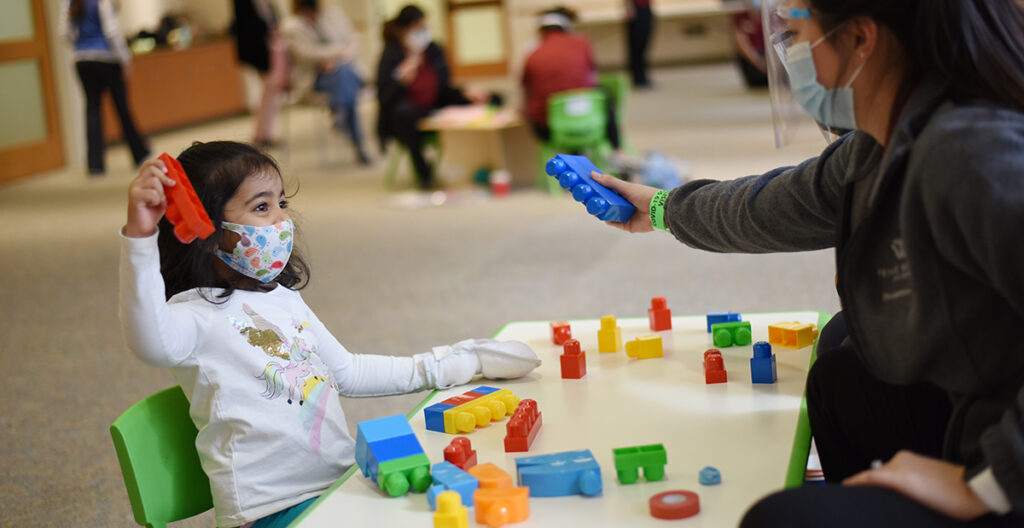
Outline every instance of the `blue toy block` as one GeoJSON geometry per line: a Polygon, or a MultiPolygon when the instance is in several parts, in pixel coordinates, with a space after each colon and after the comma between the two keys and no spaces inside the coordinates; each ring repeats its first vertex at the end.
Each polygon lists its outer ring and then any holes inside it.
{"type": "Polygon", "coordinates": [[[424,409],[424,414],[426,429],[443,433],[445,432],[444,421],[444,412],[455,407],[454,405],[438,403],[429,406],[424,409]]]}
{"type": "Polygon", "coordinates": [[[549,175],[558,179],[560,185],[565,189],[571,191],[575,200],[586,205],[587,211],[591,214],[604,221],[625,222],[632,216],[636,208],[618,194],[593,180],[590,175],[593,172],[601,172],[590,160],[583,156],[559,154],[546,163],[545,170],[549,175]]]}
{"type": "Polygon", "coordinates": [[[479,487],[479,479],[449,462],[445,461],[432,466],[431,473],[434,484],[427,490],[427,497],[430,508],[436,510],[437,497],[441,492],[449,490],[459,493],[463,506],[473,507],[473,494],[479,487]]]}
{"type": "Polygon", "coordinates": [[[423,453],[423,449],[404,415],[395,415],[383,418],[361,422],[357,427],[357,437],[355,458],[363,474],[375,481],[380,463],[423,453]]]}
{"type": "Polygon", "coordinates": [[[484,395],[499,391],[500,389],[492,387],[486,386],[480,386],[468,392],[471,392],[484,395]]]}
{"type": "Polygon", "coordinates": [[[589,496],[596,496],[602,492],[601,469],[589,449],[520,458],[516,459],[518,485],[529,487],[530,496],[543,497],[565,496],[581,494],[589,496]]]}
{"type": "Polygon", "coordinates": [[[707,325],[707,333],[711,333],[712,325],[715,324],[729,322],[737,322],[742,321],[742,316],[738,313],[734,313],[726,311],[713,311],[707,313],[706,317],[707,325]]]}
{"type": "Polygon", "coordinates": [[[776,357],[771,350],[771,345],[763,340],[753,345],[754,356],[750,359],[752,383],[761,383],[770,384],[777,381],[776,357]]]}
{"type": "Polygon", "coordinates": [[[702,469],[699,473],[699,482],[703,485],[716,485],[721,483],[721,474],[716,468],[709,466],[702,469]]]}

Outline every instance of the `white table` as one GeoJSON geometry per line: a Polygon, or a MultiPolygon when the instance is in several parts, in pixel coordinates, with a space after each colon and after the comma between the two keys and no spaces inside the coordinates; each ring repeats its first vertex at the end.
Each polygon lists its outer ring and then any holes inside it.
{"type": "MultiPolygon", "coordinates": [[[[483,385],[507,389],[521,398],[536,399],[544,423],[528,454],[503,452],[507,418],[468,434],[480,463],[492,462],[514,476],[516,457],[590,448],[601,467],[604,493],[597,497],[530,498],[530,519],[516,526],[664,526],[649,515],[648,498],[665,490],[684,489],[700,495],[701,513],[682,522],[688,526],[735,527],[745,510],[766,493],[802,483],[809,441],[803,395],[813,347],[796,350],[772,347],[777,357],[778,383],[752,385],[749,364],[752,346],[721,348],[728,375],[729,383],[705,385],[702,365],[703,351],[712,347],[703,316],[673,317],[673,330],[662,332],[666,357],[643,360],[630,359],[622,352],[601,354],[597,352],[597,320],[570,321],[572,332],[587,354],[587,375],[581,380],[564,380],[560,377],[559,346],[551,344],[548,321],[511,323],[498,332],[497,339],[516,339],[528,343],[545,363],[523,379],[501,382],[485,381],[431,394],[410,416],[410,422],[432,464],[443,460],[443,449],[456,436],[425,429],[422,407],[483,385]],[[622,485],[617,481],[611,448],[651,444],[664,443],[668,457],[665,480],[622,485]],[[697,472],[709,464],[722,472],[722,483],[716,486],[700,486],[697,472]]],[[[390,499],[354,467],[293,525],[301,528],[351,526],[432,526],[432,513],[423,493],[390,499]]],[[[743,314],[743,319],[752,323],[754,341],[767,340],[767,324],[784,321],[798,321],[823,326],[830,316],[815,311],[764,314],[743,314]]],[[[646,318],[619,319],[624,343],[638,336],[651,334],[646,318]]],[[[470,525],[475,525],[473,508],[469,509],[470,525]]]]}

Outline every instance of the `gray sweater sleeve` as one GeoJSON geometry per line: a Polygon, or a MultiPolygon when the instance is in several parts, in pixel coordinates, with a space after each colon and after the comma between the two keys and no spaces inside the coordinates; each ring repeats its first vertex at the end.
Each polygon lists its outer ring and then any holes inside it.
{"type": "Polygon", "coordinates": [[[717,252],[759,253],[815,250],[834,246],[842,208],[843,188],[855,160],[867,158],[877,143],[862,134],[848,134],[828,147],[822,154],[795,167],[779,168],[764,174],[726,181],[698,180],[682,185],[671,192],[666,207],[665,219],[670,232],[681,242],[695,248],[717,252]]]}

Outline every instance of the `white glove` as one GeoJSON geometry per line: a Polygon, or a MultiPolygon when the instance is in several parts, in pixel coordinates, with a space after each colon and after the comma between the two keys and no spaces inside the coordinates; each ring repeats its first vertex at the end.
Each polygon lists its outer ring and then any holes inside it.
{"type": "Polygon", "coordinates": [[[525,343],[514,341],[498,341],[491,339],[468,339],[449,346],[436,346],[429,352],[415,355],[417,370],[421,372],[428,386],[446,388],[466,384],[479,374],[492,379],[508,379],[520,377],[530,372],[542,363],[538,356],[525,343]]]}

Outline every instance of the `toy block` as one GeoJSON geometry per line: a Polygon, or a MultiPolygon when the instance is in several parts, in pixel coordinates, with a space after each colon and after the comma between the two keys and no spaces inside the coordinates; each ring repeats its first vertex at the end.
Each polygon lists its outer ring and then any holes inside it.
{"type": "Polygon", "coordinates": [[[698,494],[683,490],[674,490],[656,494],[649,499],[650,516],[660,519],[671,520],[687,518],[697,514],[700,510],[699,499],[698,494]]]}
{"type": "Polygon", "coordinates": [[[432,466],[431,475],[433,483],[427,491],[427,499],[431,509],[437,509],[437,498],[447,491],[453,491],[459,494],[462,504],[466,506],[472,506],[473,494],[479,487],[479,480],[463,470],[448,462],[441,462],[432,466]]]}
{"type": "Polygon", "coordinates": [[[529,487],[531,497],[550,497],[576,495],[596,496],[602,492],[602,482],[600,468],[590,450],[579,450],[516,459],[518,485],[529,487]]]}
{"type": "Polygon", "coordinates": [[[757,383],[770,384],[777,381],[776,357],[771,350],[771,344],[762,341],[755,344],[753,348],[754,354],[750,361],[752,383],[757,383]]]}
{"type": "Polygon", "coordinates": [[[458,406],[476,399],[483,395],[480,394],[468,392],[460,395],[454,396],[442,401],[442,403],[454,406],[458,406]]]}
{"type": "Polygon", "coordinates": [[[661,480],[664,476],[664,467],[667,463],[667,452],[661,443],[649,445],[613,449],[613,455],[618,479],[623,484],[630,484],[636,482],[639,477],[639,468],[643,469],[644,478],[649,481],[661,480]]]}
{"type": "Polygon", "coordinates": [[[188,244],[197,238],[206,239],[215,231],[214,227],[184,170],[177,160],[166,153],[162,153],[158,159],[163,161],[167,169],[167,176],[176,182],[175,186],[164,187],[167,204],[165,216],[174,227],[174,233],[177,239],[183,244],[188,244]]]}
{"type": "Polygon", "coordinates": [[[444,459],[459,468],[465,470],[477,464],[477,452],[471,448],[471,443],[469,439],[465,437],[456,437],[444,450],[444,459]]]}
{"type": "Polygon", "coordinates": [[[467,470],[467,472],[478,479],[480,488],[509,488],[513,487],[513,477],[492,463],[487,463],[474,466],[467,470]]]}
{"type": "Polygon", "coordinates": [[[493,393],[502,390],[494,387],[484,386],[480,386],[470,391],[472,392],[485,395],[493,393]]]}
{"type": "Polygon", "coordinates": [[[621,328],[617,326],[616,319],[613,315],[606,315],[601,318],[600,323],[601,327],[598,333],[598,348],[600,353],[613,353],[619,351],[622,347],[621,328]]]}
{"type": "Polygon", "coordinates": [[[505,452],[523,452],[528,451],[542,425],[542,414],[538,410],[536,401],[531,399],[525,399],[521,401],[507,424],[507,432],[504,442],[505,452]]]}
{"type": "Polygon", "coordinates": [[[560,356],[561,370],[561,377],[564,379],[580,379],[586,375],[586,359],[585,352],[581,350],[579,341],[574,339],[569,339],[564,343],[563,348],[564,353],[560,356]]]}
{"type": "Polygon", "coordinates": [[[751,343],[752,334],[751,331],[751,326],[749,322],[737,321],[738,322],[717,323],[712,325],[713,344],[717,347],[744,346],[751,343]]]}
{"type": "Polygon", "coordinates": [[[481,524],[485,524],[491,528],[497,528],[507,524],[525,521],[529,516],[529,489],[525,487],[511,487],[509,488],[480,488],[474,494],[474,503],[476,511],[476,521],[481,524]]]}
{"type": "Polygon", "coordinates": [[[813,344],[819,333],[815,325],[797,322],[780,322],[768,326],[769,342],[771,345],[799,349],[813,344]]]}
{"type": "Polygon", "coordinates": [[[590,160],[582,156],[559,154],[546,163],[545,170],[548,175],[557,178],[561,187],[571,192],[574,199],[585,205],[588,212],[603,221],[620,222],[627,222],[636,210],[632,204],[613,191],[596,182],[590,175],[594,172],[601,172],[590,160]]]}
{"type": "Polygon", "coordinates": [[[439,403],[428,406],[424,410],[424,416],[426,429],[428,430],[440,432],[445,432],[444,423],[444,412],[455,407],[454,405],[439,403]]]}
{"type": "Polygon", "coordinates": [[[550,322],[552,342],[556,345],[562,345],[572,337],[571,330],[569,323],[565,321],[550,322]]]}
{"type": "Polygon", "coordinates": [[[476,428],[486,426],[492,421],[502,420],[506,415],[511,414],[519,402],[519,398],[510,392],[503,389],[479,397],[469,402],[455,407],[444,412],[444,420],[445,432],[452,434],[467,433],[472,431],[476,428]]]}
{"type": "Polygon", "coordinates": [[[742,321],[742,316],[738,313],[734,313],[726,311],[713,311],[707,313],[706,317],[707,329],[707,333],[711,333],[712,329],[711,328],[713,324],[731,322],[737,322],[742,321]]]}
{"type": "Polygon", "coordinates": [[[403,496],[411,488],[416,492],[423,492],[428,489],[432,481],[429,470],[430,464],[428,456],[421,454],[385,461],[380,463],[377,481],[378,485],[384,492],[393,497],[403,496]]]}
{"type": "Polygon", "coordinates": [[[434,524],[434,528],[468,528],[468,511],[466,506],[461,503],[458,494],[453,491],[443,491],[437,498],[437,510],[433,517],[434,524]]]}
{"type": "Polygon", "coordinates": [[[663,297],[655,297],[651,299],[652,306],[648,310],[649,326],[652,331],[672,330],[671,310],[667,306],[667,300],[663,297]]]}
{"type": "Polygon", "coordinates": [[[706,384],[723,383],[727,382],[727,372],[724,367],[724,361],[720,351],[716,349],[710,349],[704,352],[703,364],[706,384]]]}
{"type": "Polygon", "coordinates": [[[721,474],[715,467],[708,466],[699,471],[699,482],[703,485],[716,485],[721,483],[721,474]]]}
{"type": "Polygon", "coordinates": [[[423,453],[423,450],[410,425],[403,415],[395,415],[378,419],[365,421],[358,424],[355,458],[364,476],[376,481],[379,463],[386,461],[423,453]]]}
{"type": "Polygon", "coordinates": [[[658,335],[648,335],[639,337],[632,341],[626,343],[625,350],[627,356],[639,359],[646,359],[663,357],[663,348],[662,337],[658,335]]]}

